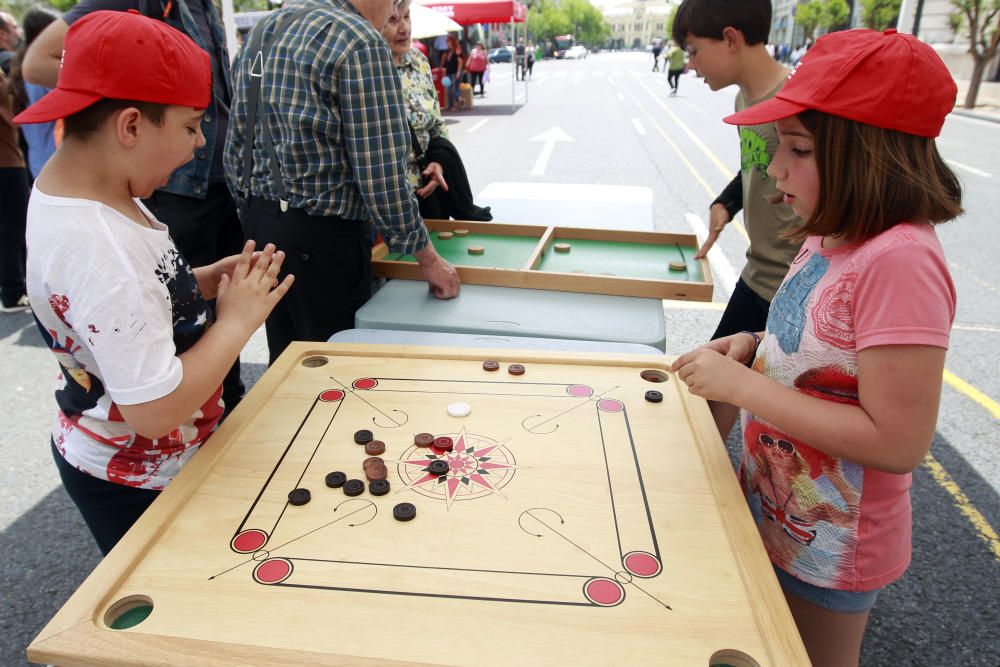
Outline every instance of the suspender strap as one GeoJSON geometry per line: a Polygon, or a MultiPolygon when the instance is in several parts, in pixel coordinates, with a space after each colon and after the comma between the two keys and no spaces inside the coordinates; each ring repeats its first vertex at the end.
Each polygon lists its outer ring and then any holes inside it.
{"type": "MultiPolygon", "coordinates": [[[[262,84],[265,70],[273,43],[287,25],[293,22],[313,7],[306,5],[291,13],[284,21],[279,20],[267,41],[262,46],[264,27],[263,21],[255,26],[246,47],[247,51],[253,58],[250,68],[250,83],[247,90],[247,120],[242,153],[243,171],[240,185],[246,205],[251,196],[251,178],[253,166],[253,151],[255,143],[258,105],[264,105],[262,84]]],[[[271,129],[266,117],[266,107],[262,106],[264,113],[262,128],[262,143],[267,154],[272,185],[278,193],[281,210],[286,211],[288,207],[288,197],[273,142],[271,129]]]]}

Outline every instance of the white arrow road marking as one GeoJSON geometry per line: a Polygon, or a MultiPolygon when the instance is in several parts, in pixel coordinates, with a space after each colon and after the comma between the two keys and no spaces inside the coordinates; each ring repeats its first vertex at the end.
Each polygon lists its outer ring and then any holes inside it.
{"type": "Polygon", "coordinates": [[[557,126],[530,139],[531,142],[545,142],[541,151],[531,172],[531,176],[539,176],[544,175],[546,168],[556,142],[575,142],[575,140],[557,126]]]}

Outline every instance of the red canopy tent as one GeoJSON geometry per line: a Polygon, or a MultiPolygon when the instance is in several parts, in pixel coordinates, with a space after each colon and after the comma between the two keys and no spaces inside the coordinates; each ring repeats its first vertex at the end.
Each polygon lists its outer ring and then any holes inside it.
{"type": "Polygon", "coordinates": [[[481,23],[520,23],[526,20],[527,12],[525,6],[516,0],[417,0],[417,3],[443,13],[447,16],[463,26],[481,23]]]}
{"type": "MultiPolygon", "coordinates": [[[[511,23],[512,44],[517,42],[514,38],[514,24],[526,22],[527,11],[524,5],[517,0],[415,0],[416,3],[443,13],[461,25],[511,23]]],[[[515,105],[515,63],[512,57],[512,109],[515,105]]],[[[527,89],[525,85],[525,103],[527,100],[527,89]]]]}

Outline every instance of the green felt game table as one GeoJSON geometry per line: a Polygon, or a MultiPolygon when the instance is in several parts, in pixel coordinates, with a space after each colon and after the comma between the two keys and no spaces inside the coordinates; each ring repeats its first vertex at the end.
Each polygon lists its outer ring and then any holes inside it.
{"type": "MultiPolygon", "coordinates": [[[[437,252],[457,269],[463,284],[473,284],[664,299],[711,301],[713,286],[708,260],[694,260],[698,244],[694,235],[653,232],[435,220],[425,220],[430,238],[437,252]],[[469,251],[477,248],[482,254],[469,251]]],[[[421,273],[413,256],[390,252],[383,244],[373,252],[373,269],[377,275],[393,278],[421,279],[421,273]]]]}

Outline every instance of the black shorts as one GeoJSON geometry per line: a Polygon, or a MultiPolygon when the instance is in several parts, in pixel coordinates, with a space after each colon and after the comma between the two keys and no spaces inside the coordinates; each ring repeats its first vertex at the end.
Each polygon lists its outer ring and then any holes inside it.
{"type": "Polygon", "coordinates": [[[63,484],[68,494],[77,507],[103,555],[107,555],[117,543],[159,495],[160,491],[131,487],[107,481],[90,475],[77,469],[63,458],[52,441],[51,444],[52,453],[63,484]]]}
{"type": "Polygon", "coordinates": [[[766,326],[770,303],[757,294],[740,278],[736,284],[734,290],[715,332],[712,337],[713,340],[744,331],[759,332],[765,330],[766,326]]]}

